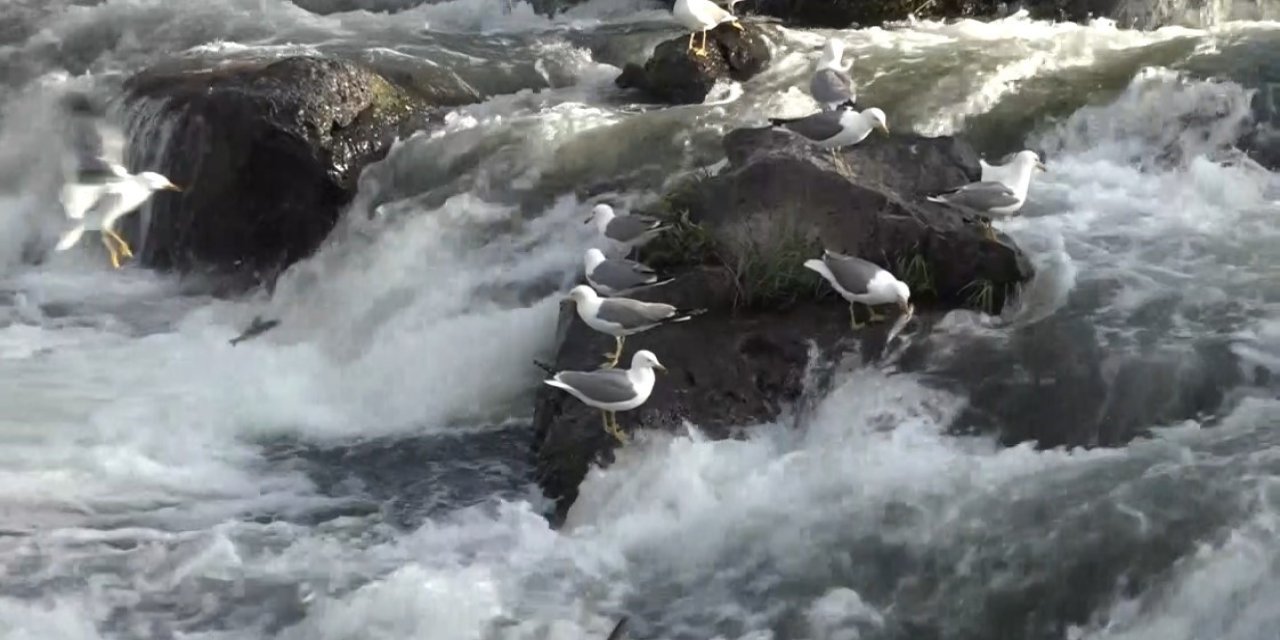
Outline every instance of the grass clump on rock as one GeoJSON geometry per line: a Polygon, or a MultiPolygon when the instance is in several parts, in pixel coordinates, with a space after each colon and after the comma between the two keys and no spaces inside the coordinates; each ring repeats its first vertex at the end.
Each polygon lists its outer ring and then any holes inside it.
{"type": "Polygon", "coordinates": [[[714,228],[691,220],[687,209],[673,209],[664,207],[649,214],[669,221],[672,227],[645,246],[642,261],[657,269],[672,272],[703,266],[722,267],[732,276],[734,289],[732,296],[734,309],[754,309],[784,307],[803,299],[813,298],[820,293],[821,278],[803,266],[804,261],[821,254],[821,243],[811,230],[784,211],[762,211],[743,216],[734,222],[714,228]]]}

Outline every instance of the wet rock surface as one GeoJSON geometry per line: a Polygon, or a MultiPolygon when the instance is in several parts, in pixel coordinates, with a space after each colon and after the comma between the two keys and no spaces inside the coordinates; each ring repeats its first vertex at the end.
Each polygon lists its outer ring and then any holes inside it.
{"type": "Polygon", "coordinates": [[[215,65],[178,60],[143,71],[129,79],[124,88],[131,108],[158,110],[169,138],[146,164],[186,188],[181,197],[159,199],[152,205],[142,262],[155,268],[236,273],[273,270],[309,255],[324,240],[355,191],[357,177],[363,167],[385,156],[393,140],[425,127],[436,105],[466,103],[480,98],[465,85],[425,87],[398,84],[370,68],[345,60],[307,56],[270,60],[232,61],[215,65]]]}
{"type": "MultiPolygon", "coordinates": [[[[694,104],[703,102],[718,80],[727,79],[744,82],[764,70],[771,61],[771,53],[758,27],[747,25],[741,30],[729,24],[722,24],[707,33],[706,56],[695,55],[689,48],[689,36],[681,36],[660,43],[644,66],[629,63],[615,82],[619,87],[638,90],[649,99],[670,104],[694,104]]],[[[702,36],[694,33],[694,48],[701,48],[702,36]]]]}

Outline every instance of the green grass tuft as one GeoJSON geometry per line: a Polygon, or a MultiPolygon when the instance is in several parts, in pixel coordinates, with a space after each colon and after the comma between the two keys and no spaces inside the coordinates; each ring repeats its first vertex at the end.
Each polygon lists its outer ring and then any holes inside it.
{"type": "Polygon", "coordinates": [[[995,291],[993,283],[985,279],[980,279],[970,283],[960,290],[960,294],[966,291],[971,291],[966,300],[966,305],[974,309],[982,312],[988,315],[994,315],[995,299],[995,291]]]}
{"type": "Polygon", "coordinates": [[[894,265],[895,275],[910,287],[913,298],[918,295],[937,295],[936,286],[931,266],[925,257],[919,253],[915,253],[910,256],[899,256],[894,265]]]}
{"type": "Polygon", "coordinates": [[[721,245],[720,255],[723,263],[733,274],[736,288],[734,308],[748,308],[784,306],[805,298],[814,297],[817,293],[822,279],[802,265],[806,260],[821,255],[822,247],[818,238],[811,235],[808,229],[796,224],[793,217],[783,212],[763,212],[747,218],[742,224],[728,231],[721,245]]]}

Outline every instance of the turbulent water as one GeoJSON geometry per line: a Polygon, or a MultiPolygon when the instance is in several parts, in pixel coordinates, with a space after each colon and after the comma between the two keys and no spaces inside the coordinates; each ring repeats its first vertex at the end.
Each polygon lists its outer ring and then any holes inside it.
{"type": "MultiPolygon", "coordinates": [[[[9,0],[0,10],[0,332],[0,638],[603,639],[620,615],[631,614],[633,637],[690,640],[1014,639],[1273,640],[1280,626],[1280,310],[1280,179],[1230,152],[1241,125],[1268,113],[1266,75],[1280,82],[1280,24],[1240,22],[1145,32],[1009,18],[996,22],[918,23],[838,34],[855,56],[865,102],[884,108],[895,131],[968,134],[989,155],[1029,146],[1043,150],[1051,171],[1036,178],[1024,218],[1003,225],[1040,268],[1018,309],[999,322],[956,311],[920,339],[941,347],[928,367],[842,365],[810,402],[739,441],[709,442],[697,433],[643,437],[607,469],[591,471],[563,529],[550,528],[529,461],[531,398],[543,373],[528,363],[552,350],[559,291],[574,281],[589,234],[580,219],[597,197],[632,205],[656,197],[671,176],[717,163],[724,131],[811,108],[802,88],[823,32],[768,27],[776,63],[749,83],[719,87],[710,104],[666,109],[636,104],[612,85],[620,66],[680,32],[658,8],[628,0],[593,0],[551,20],[506,0],[456,0],[389,14],[350,12],[318,16],[282,0],[9,0]],[[404,141],[362,176],[359,196],[323,250],[284,273],[273,293],[219,300],[178,279],[137,269],[109,270],[99,251],[66,251],[31,266],[61,227],[49,177],[59,162],[45,143],[54,88],[117,84],[132,71],[171,55],[286,55],[314,50],[410,67],[432,61],[492,97],[452,112],[440,128],[404,141]],[[976,401],[967,387],[936,375],[974,345],[1005,355],[973,376],[995,379],[1048,372],[1032,332],[1053,324],[1088,328],[1110,419],[1153,431],[1129,446],[1070,451],[998,446],[992,435],[950,435],[976,401]],[[282,319],[279,329],[231,349],[226,343],[259,314],[282,319]],[[1188,378],[1214,391],[1208,406],[1185,398],[1188,378]]],[[[1048,405],[1019,415],[1029,433],[1062,417],[1048,405]]],[[[164,142],[162,129],[135,128],[135,157],[164,142]]]]}

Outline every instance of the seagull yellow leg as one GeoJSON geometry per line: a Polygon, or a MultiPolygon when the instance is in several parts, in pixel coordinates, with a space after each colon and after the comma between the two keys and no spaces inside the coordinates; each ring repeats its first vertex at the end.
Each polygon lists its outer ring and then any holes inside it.
{"type": "Polygon", "coordinates": [[[875,307],[870,305],[866,305],[869,311],[869,317],[867,322],[869,323],[882,321],[886,319],[885,316],[877,312],[875,307]]]}
{"type": "Polygon", "coordinates": [[[705,30],[701,32],[702,38],[702,42],[700,47],[693,50],[694,54],[699,57],[704,57],[707,55],[706,44],[707,33],[705,30]]]}
{"type": "Polygon", "coordinates": [[[621,443],[624,444],[627,442],[627,436],[621,429],[617,422],[616,414],[613,412],[608,412],[607,419],[611,422],[611,426],[609,428],[610,433],[621,443]]]}
{"type": "Polygon", "coordinates": [[[110,260],[113,267],[117,269],[120,268],[120,260],[116,249],[106,234],[104,234],[100,237],[102,242],[109,252],[110,260]]]}
{"type": "Polygon", "coordinates": [[[692,32],[689,34],[689,38],[687,47],[687,51],[693,51],[693,44],[695,36],[697,35],[696,32],[692,32]]]}
{"type": "Polygon", "coordinates": [[[132,258],[133,254],[126,241],[114,231],[104,229],[103,232],[119,244],[119,250],[121,255],[127,258],[132,258]]]}
{"type": "Polygon", "coordinates": [[[849,304],[850,320],[850,328],[854,330],[858,329],[864,326],[864,323],[859,323],[856,318],[855,307],[854,303],[850,302],[849,304]]]}

